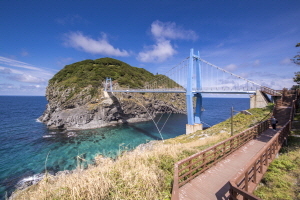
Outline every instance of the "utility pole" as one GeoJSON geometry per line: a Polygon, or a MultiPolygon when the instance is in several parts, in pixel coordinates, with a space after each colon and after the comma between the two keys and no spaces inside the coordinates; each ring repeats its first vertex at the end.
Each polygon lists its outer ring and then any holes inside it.
{"type": "Polygon", "coordinates": [[[231,136],[233,136],[233,106],[231,109],[231,136]]]}
{"type": "Polygon", "coordinates": [[[239,111],[235,111],[233,108],[233,107],[232,105],[231,112],[231,136],[233,136],[233,113],[235,112],[239,113],[239,111]]]}

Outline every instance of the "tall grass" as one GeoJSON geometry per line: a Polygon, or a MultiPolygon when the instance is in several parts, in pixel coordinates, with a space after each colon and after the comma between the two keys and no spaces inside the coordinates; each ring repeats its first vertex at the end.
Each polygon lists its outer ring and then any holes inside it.
{"type": "Polygon", "coordinates": [[[281,149],[279,158],[273,161],[270,165],[267,172],[262,180],[260,185],[254,193],[256,195],[261,198],[265,200],[281,199],[282,200],[300,200],[300,138],[291,136],[288,139],[288,145],[281,149]]]}
{"type": "MultiPolygon", "coordinates": [[[[174,163],[182,159],[219,142],[230,136],[230,120],[225,121],[208,129],[192,134],[184,135],[168,140],[164,143],[159,141],[151,142],[148,144],[140,146],[134,150],[129,152],[124,151],[116,160],[105,158],[99,155],[95,159],[95,164],[91,165],[85,170],[79,168],[75,170],[70,174],[62,174],[58,176],[53,176],[49,175],[37,184],[21,191],[16,191],[13,196],[13,199],[24,199],[28,200],[33,199],[150,199],[170,199],[172,187],[174,163]]],[[[234,124],[237,131],[245,129],[261,120],[270,111],[267,109],[251,109],[252,115],[246,115],[240,114],[235,116],[234,120],[234,124]]]]}

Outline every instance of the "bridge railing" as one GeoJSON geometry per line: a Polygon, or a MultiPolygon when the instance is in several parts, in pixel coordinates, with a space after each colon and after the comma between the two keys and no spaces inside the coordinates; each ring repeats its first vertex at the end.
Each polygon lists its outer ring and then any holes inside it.
{"type": "Polygon", "coordinates": [[[255,138],[263,132],[269,128],[269,120],[266,120],[244,131],[221,142],[205,150],[195,154],[174,164],[174,178],[172,194],[172,200],[179,200],[179,188],[190,181],[197,176],[202,173],[216,163],[221,159],[230,154],[249,141],[255,138]]]}
{"type": "Polygon", "coordinates": [[[289,134],[290,130],[291,121],[289,120],[279,132],[268,142],[266,146],[263,147],[249,163],[245,168],[243,172],[236,177],[230,180],[230,195],[233,200],[243,199],[246,200],[255,200],[260,199],[252,194],[257,185],[260,181],[267,170],[269,165],[276,156],[280,149],[287,135],[289,134]]]}
{"type": "Polygon", "coordinates": [[[282,94],[282,90],[274,90],[270,88],[262,86],[260,89],[262,93],[263,92],[266,93],[272,96],[281,96],[282,94]]]}
{"type": "Polygon", "coordinates": [[[296,104],[297,99],[293,101],[290,114],[290,119],[276,135],[257,153],[255,157],[251,159],[249,163],[245,168],[242,173],[240,173],[234,178],[230,180],[230,195],[231,199],[236,200],[240,199],[249,200],[257,200],[261,199],[257,197],[252,194],[252,193],[262,178],[264,174],[267,170],[269,165],[273,160],[276,156],[281,148],[286,138],[290,132],[292,123],[296,109],[296,104]]]}
{"type": "MultiPolygon", "coordinates": [[[[230,91],[228,92],[233,91],[255,91],[261,88],[257,86],[257,87],[238,86],[229,87],[227,86],[204,86],[203,88],[202,86],[202,91],[207,91],[205,92],[212,91],[230,91]]],[[[193,88],[194,91],[198,89],[197,88],[193,88]]]]}
{"type": "Polygon", "coordinates": [[[162,93],[184,93],[187,91],[183,88],[164,88],[148,89],[144,89],[136,88],[138,89],[128,88],[120,88],[116,89],[113,89],[108,92],[138,92],[143,93],[141,92],[157,93],[161,92],[162,93]]]}

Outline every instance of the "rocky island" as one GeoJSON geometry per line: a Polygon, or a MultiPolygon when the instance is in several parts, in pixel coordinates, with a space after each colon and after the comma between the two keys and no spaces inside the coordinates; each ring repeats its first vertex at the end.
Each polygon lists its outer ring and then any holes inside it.
{"type": "Polygon", "coordinates": [[[158,113],[166,112],[181,113],[185,113],[185,96],[182,94],[134,93],[107,93],[104,91],[105,77],[111,77],[113,81],[113,87],[118,88],[142,88],[150,82],[157,80],[164,75],[155,75],[142,68],[133,67],[121,61],[110,58],[101,58],[94,60],[86,60],[67,65],[50,79],[46,92],[46,96],[48,103],[43,115],[39,117],[40,121],[46,124],[49,129],[66,129],[70,130],[81,129],[92,129],[122,123],[129,123],[149,120],[158,113]]]}

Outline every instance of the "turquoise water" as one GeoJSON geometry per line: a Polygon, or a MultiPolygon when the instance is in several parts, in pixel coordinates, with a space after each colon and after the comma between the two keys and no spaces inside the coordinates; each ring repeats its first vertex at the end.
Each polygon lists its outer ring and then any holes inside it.
{"type": "MultiPolygon", "coordinates": [[[[0,157],[0,199],[5,197],[5,192],[9,193],[14,189],[17,182],[25,178],[41,173],[45,170],[45,162],[48,154],[47,165],[47,170],[53,173],[64,170],[71,170],[77,167],[77,155],[91,163],[95,155],[100,154],[114,158],[123,150],[129,150],[134,148],[140,144],[148,142],[152,140],[161,140],[160,134],[152,121],[121,125],[97,129],[67,132],[48,130],[44,124],[40,123],[36,120],[43,112],[47,103],[45,97],[0,96],[0,157]]],[[[202,120],[209,125],[214,125],[230,117],[230,109],[233,105],[235,110],[243,110],[249,108],[249,99],[234,98],[203,98],[203,105],[205,109],[202,116],[202,120]]],[[[161,116],[156,116],[155,121],[160,120],[157,127],[161,128],[166,123],[162,131],[162,135],[164,139],[172,138],[185,133],[186,115],[180,114],[171,114],[167,123],[168,113],[161,116]]]]}

